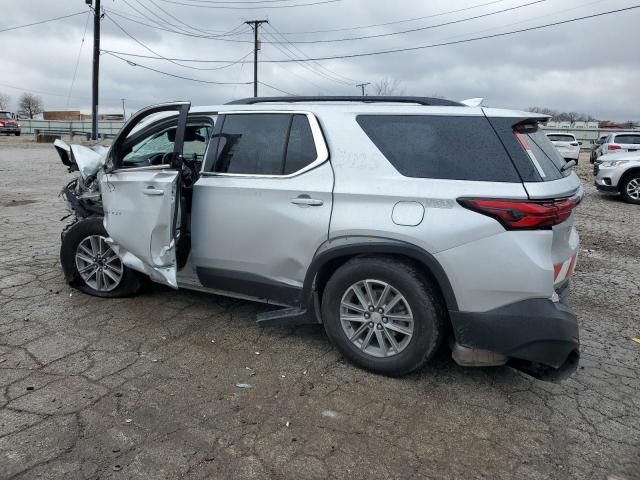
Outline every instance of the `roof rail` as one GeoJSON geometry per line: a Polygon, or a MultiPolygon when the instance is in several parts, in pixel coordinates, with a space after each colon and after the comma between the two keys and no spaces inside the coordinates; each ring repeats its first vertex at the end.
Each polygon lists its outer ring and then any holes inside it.
{"type": "Polygon", "coordinates": [[[397,96],[287,96],[285,97],[267,97],[247,98],[235,100],[227,103],[227,105],[250,105],[262,103],[304,103],[327,102],[347,102],[370,103],[409,103],[427,106],[465,106],[461,103],[445,99],[425,97],[397,96]]]}

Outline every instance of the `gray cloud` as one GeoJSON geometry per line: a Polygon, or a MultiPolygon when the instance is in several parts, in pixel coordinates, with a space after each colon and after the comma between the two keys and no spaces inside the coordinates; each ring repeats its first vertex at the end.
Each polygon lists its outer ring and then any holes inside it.
{"type": "MultiPolygon", "coordinates": [[[[374,82],[384,77],[397,78],[405,95],[440,95],[455,99],[483,96],[491,106],[522,108],[537,105],[589,113],[604,119],[639,120],[640,58],[637,53],[639,10],[546,29],[472,43],[362,58],[321,61],[324,71],[316,64],[260,64],[261,81],[296,94],[358,94],[354,82],[342,83],[326,76],[374,82]]],[[[185,28],[152,4],[156,4],[188,24],[209,31],[228,31],[250,18],[268,18],[272,26],[282,32],[320,30],[382,23],[473,6],[488,0],[400,0],[392,1],[352,0],[301,8],[240,10],[218,10],[175,5],[162,0],[103,0],[104,9],[133,17],[140,17],[126,2],[153,20],[141,20],[149,24],[162,18],[179,28],[185,28]],[[157,13],[156,17],[140,5],[145,5],[157,13]]],[[[0,34],[0,90],[16,100],[22,91],[40,91],[49,109],[65,108],[86,16],[77,17],[0,34]]],[[[408,34],[348,42],[297,45],[304,54],[311,57],[410,47],[497,33],[633,5],[633,0],[548,0],[542,3],[489,17],[408,34]]],[[[251,85],[210,85],[172,78],[138,68],[104,54],[101,58],[101,112],[120,112],[120,98],[126,98],[130,110],[161,101],[187,98],[195,104],[213,104],[253,94],[251,85]]],[[[145,27],[110,14],[114,20],[148,47],[168,57],[235,60],[252,51],[251,33],[231,37],[246,43],[188,37],[145,27]]],[[[0,29],[85,9],[83,0],[49,1],[33,0],[4,5],[0,29]]],[[[505,0],[493,5],[419,21],[350,31],[289,35],[291,39],[309,40],[378,34],[440,23],[523,4],[527,0],[505,0]]],[[[215,71],[185,69],[162,60],[130,58],[133,62],[177,75],[212,81],[251,82],[253,65],[241,64],[215,71]]],[[[92,28],[90,23],[69,108],[90,111],[92,28]]],[[[102,47],[106,49],[152,55],[104,17],[102,47]]],[[[274,31],[265,28],[261,55],[265,59],[286,58],[282,50],[293,47],[269,44],[274,31]]],[[[261,85],[261,95],[279,94],[261,85]]],[[[213,68],[216,64],[193,64],[200,68],[213,68]]]]}

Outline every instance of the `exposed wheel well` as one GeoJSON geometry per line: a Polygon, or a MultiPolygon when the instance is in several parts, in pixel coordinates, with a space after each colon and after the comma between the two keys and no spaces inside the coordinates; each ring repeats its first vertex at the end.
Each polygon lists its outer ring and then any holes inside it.
{"type": "Polygon", "coordinates": [[[618,183],[618,191],[622,193],[622,190],[623,186],[629,177],[635,174],[640,174],[640,167],[635,167],[626,171],[620,179],[618,183]]]}

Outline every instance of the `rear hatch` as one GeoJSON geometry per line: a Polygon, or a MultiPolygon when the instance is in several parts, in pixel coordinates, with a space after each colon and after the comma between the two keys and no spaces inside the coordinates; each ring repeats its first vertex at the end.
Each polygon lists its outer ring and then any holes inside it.
{"type": "Polygon", "coordinates": [[[627,151],[630,152],[635,152],[640,151],[640,133],[619,133],[614,136],[612,142],[607,145],[607,151],[602,153],[614,153],[627,151]]]}
{"type": "Polygon", "coordinates": [[[507,211],[516,229],[541,230],[551,231],[550,250],[554,273],[554,285],[557,291],[561,291],[568,281],[575,267],[580,239],[574,227],[575,208],[583,198],[583,190],[578,177],[551,142],[547,136],[539,127],[539,123],[545,121],[546,117],[533,114],[515,116],[513,112],[491,109],[484,109],[486,115],[510,155],[530,199],[526,204],[507,211]]]}

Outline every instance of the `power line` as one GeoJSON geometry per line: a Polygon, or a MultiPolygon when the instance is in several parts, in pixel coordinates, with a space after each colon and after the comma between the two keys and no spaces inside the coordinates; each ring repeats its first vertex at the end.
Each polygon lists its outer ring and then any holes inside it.
{"type": "Polygon", "coordinates": [[[275,9],[292,8],[312,6],[333,3],[340,2],[343,0],[322,0],[308,3],[288,5],[270,5],[266,6],[262,5],[258,7],[254,6],[229,6],[206,4],[199,4],[187,3],[183,1],[171,0],[160,0],[167,3],[199,8],[217,9],[240,10],[253,10],[257,8],[266,9],[275,9]]]}
{"type": "MultiPolygon", "coordinates": [[[[105,9],[105,10],[119,17],[135,23],[149,27],[180,34],[184,34],[183,32],[172,30],[164,27],[160,28],[155,25],[150,25],[139,20],[152,20],[147,17],[136,17],[126,11],[127,15],[120,11],[112,8],[105,9]]],[[[248,33],[249,29],[237,31],[245,26],[243,23],[228,31],[214,31],[216,30],[206,31],[211,33],[206,35],[190,34],[189,36],[206,38],[210,38],[230,36],[236,36],[244,33],[248,33]]],[[[199,29],[197,30],[205,32],[205,30],[199,29]]]]}
{"type": "Polygon", "coordinates": [[[261,81],[259,83],[262,85],[270,88],[286,95],[292,96],[296,96],[297,95],[280,89],[274,86],[261,81]]]}
{"type": "Polygon", "coordinates": [[[87,13],[83,11],[75,13],[71,14],[48,19],[28,24],[2,29],[1,28],[0,33],[19,29],[37,25],[46,23],[58,20],[69,18],[87,13]]]}
{"type": "MultiPolygon", "coordinates": [[[[481,40],[495,38],[548,28],[561,25],[633,10],[640,8],[640,4],[629,7],[613,10],[598,13],[530,27],[494,34],[453,41],[434,43],[425,45],[360,53],[319,57],[310,58],[312,57],[293,59],[277,59],[263,60],[262,63],[281,63],[304,62],[314,62],[339,59],[355,58],[419,50],[459,44],[469,43],[481,40]]],[[[197,63],[229,63],[234,60],[182,59],[179,60],[197,63]]],[[[131,53],[102,50],[106,53],[115,53],[121,55],[142,57],[144,56],[131,53]]]]}
{"type": "MultiPolygon", "coordinates": [[[[297,60],[298,62],[336,60],[337,59],[356,58],[420,50],[445,46],[463,44],[481,40],[502,37],[551,27],[580,21],[632,10],[640,8],[640,4],[628,7],[599,13],[536,26],[500,33],[455,41],[437,43],[425,45],[360,53],[319,57],[297,60]]],[[[293,60],[281,59],[283,60],[275,60],[267,61],[270,63],[287,63],[293,60]]]]}
{"type": "Polygon", "coordinates": [[[548,0],[535,0],[531,2],[503,9],[474,16],[442,23],[438,24],[421,27],[394,32],[390,32],[379,34],[354,37],[328,39],[310,40],[289,40],[288,43],[301,44],[309,44],[330,43],[369,39],[385,37],[417,32],[445,26],[447,26],[470,21],[520,9],[533,5],[546,2],[548,0]]]}
{"type": "Polygon", "coordinates": [[[488,2],[469,7],[462,8],[419,17],[405,19],[401,20],[361,26],[337,28],[320,30],[297,32],[282,32],[283,35],[299,35],[336,32],[356,30],[373,28],[382,26],[386,26],[422,20],[438,17],[475,9],[507,1],[508,0],[495,0],[488,2]]]}
{"type": "Polygon", "coordinates": [[[90,17],[91,19],[91,10],[87,13],[87,17],[85,22],[84,31],[82,36],[80,45],[75,65],[74,72],[70,86],[68,95],[67,100],[67,106],[69,105],[70,99],[77,75],[80,59],[85,40],[86,35],[90,17]]]}
{"type": "MultiPolygon", "coordinates": [[[[325,73],[314,68],[309,64],[302,62],[298,64],[303,68],[309,71],[315,75],[322,77],[328,80],[334,81],[338,83],[345,84],[350,84],[350,83],[328,75],[325,73]]],[[[293,51],[289,47],[284,44],[280,44],[275,42],[268,43],[279,51],[286,57],[290,59],[295,62],[298,62],[299,59],[293,51]]],[[[265,34],[270,38],[274,38],[268,33],[265,34]]],[[[315,63],[311,63],[314,65],[320,65],[315,63]]]]}
{"type": "MultiPolygon", "coordinates": [[[[111,9],[106,9],[107,12],[114,15],[144,26],[155,29],[169,32],[194,38],[198,38],[216,40],[238,43],[254,43],[250,40],[234,40],[223,38],[229,36],[229,37],[247,33],[251,30],[242,31],[233,33],[225,34],[205,35],[176,30],[165,27],[157,23],[153,25],[133,19],[111,9]]],[[[153,21],[151,18],[145,17],[148,21],[153,21]]]]}
{"type": "MultiPolygon", "coordinates": [[[[331,79],[340,83],[351,85],[359,81],[344,76],[325,67],[317,62],[313,62],[317,67],[328,75],[331,79]]],[[[288,43],[290,44],[292,49],[296,50],[303,58],[309,58],[302,50],[292,43],[287,41],[286,37],[283,36],[273,25],[269,24],[269,28],[273,31],[288,43]]]]}
{"type": "Polygon", "coordinates": [[[133,62],[117,55],[109,52],[107,54],[127,63],[131,66],[138,67],[161,74],[175,78],[202,83],[208,84],[225,85],[248,85],[253,82],[226,82],[212,81],[192,78],[170,73],[133,62]]]}
{"type": "MultiPolygon", "coordinates": [[[[162,55],[156,51],[149,47],[144,43],[136,38],[114,20],[108,13],[104,15],[119,29],[126,35],[138,44],[151,53],[157,56],[158,59],[162,59],[180,67],[186,68],[194,70],[218,70],[221,68],[201,68],[182,64],[162,55]]],[[[238,63],[243,59],[239,60],[228,62],[230,67],[232,64],[238,63]]]]}

